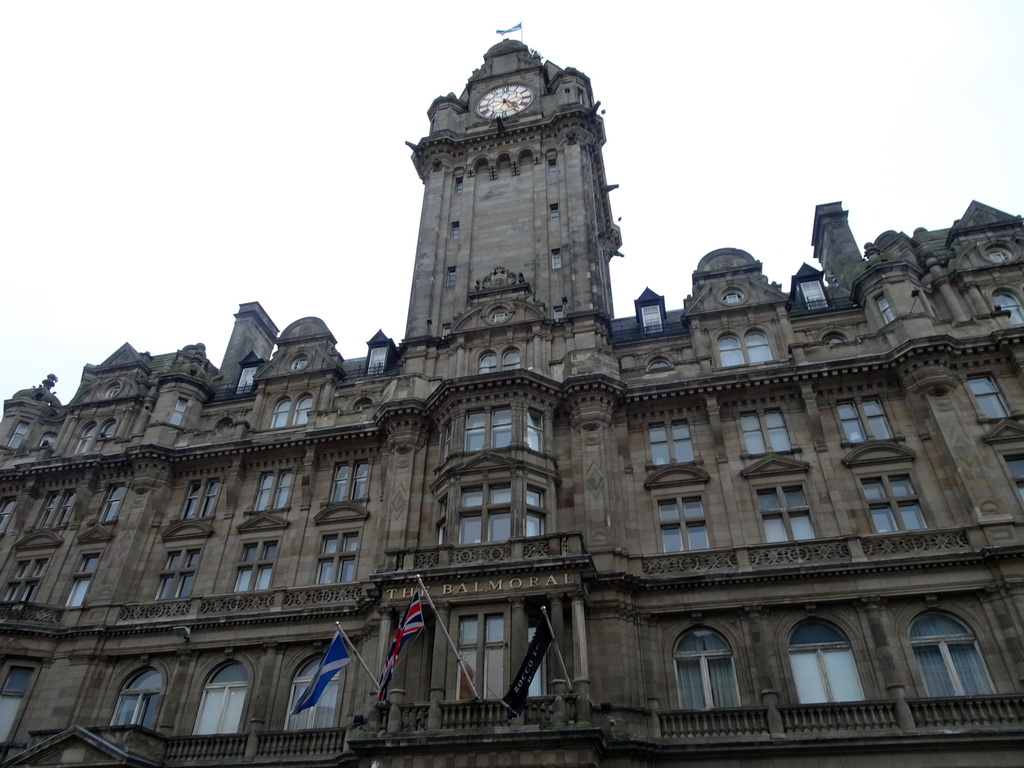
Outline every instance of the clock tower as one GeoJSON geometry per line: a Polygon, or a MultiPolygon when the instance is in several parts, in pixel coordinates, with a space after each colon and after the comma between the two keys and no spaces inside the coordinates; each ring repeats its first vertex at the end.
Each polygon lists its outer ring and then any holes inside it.
{"type": "Polygon", "coordinates": [[[608,263],[622,242],[611,212],[601,150],[606,138],[588,77],[573,68],[562,69],[516,41],[506,40],[491,48],[459,97],[452,93],[434,100],[428,111],[431,131],[413,147],[412,159],[425,187],[405,340],[406,372],[448,377],[478,373],[478,356],[493,348],[515,343],[523,366],[559,377],[557,367],[576,352],[606,348],[607,322],[613,317],[608,263]]]}

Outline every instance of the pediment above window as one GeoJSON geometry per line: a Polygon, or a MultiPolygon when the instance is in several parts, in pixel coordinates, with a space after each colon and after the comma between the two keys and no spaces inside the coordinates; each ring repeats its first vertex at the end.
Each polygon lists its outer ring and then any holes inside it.
{"type": "Polygon", "coordinates": [[[141,728],[105,727],[88,730],[80,726],[74,726],[47,738],[12,758],[7,765],[14,766],[67,765],[121,765],[130,768],[152,768],[155,764],[150,756],[163,747],[158,735],[141,728]],[[131,740],[131,749],[125,749],[125,740],[131,740]]]}
{"type": "Polygon", "coordinates": [[[776,455],[768,455],[742,470],[741,474],[744,478],[765,477],[778,475],[799,473],[806,474],[809,469],[809,464],[786,456],[776,455]]]}
{"type": "Polygon", "coordinates": [[[1011,443],[1015,443],[1024,441],[1024,427],[1013,420],[1007,419],[1003,419],[994,426],[983,438],[988,444],[1011,443]]]}
{"type": "Polygon", "coordinates": [[[911,449],[905,446],[893,443],[870,443],[856,447],[849,451],[842,460],[843,464],[848,467],[885,464],[896,462],[901,463],[912,462],[917,454],[911,449]]]}
{"type": "Polygon", "coordinates": [[[172,540],[205,538],[211,536],[213,532],[212,526],[204,521],[196,520],[186,520],[184,521],[177,521],[167,526],[160,534],[162,539],[166,541],[172,540]]]}
{"type": "Polygon", "coordinates": [[[109,526],[95,524],[80,532],[76,538],[79,543],[105,543],[114,538],[113,534],[109,531],[109,526]]]}
{"type": "Polygon", "coordinates": [[[706,484],[710,478],[709,474],[693,464],[681,464],[660,468],[649,473],[644,482],[645,488],[650,489],[673,487],[685,485],[706,484]]]}
{"type": "Polygon", "coordinates": [[[289,523],[286,519],[272,513],[263,512],[253,514],[241,523],[236,526],[236,530],[240,532],[268,531],[273,530],[281,530],[288,527],[289,523]]]}
{"type": "Polygon", "coordinates": [[[368,510],[361,504],[349,501],[344,502],[326,503],[322,505],[321,511],[314,516],[314,524],[319,525],[342,523],[360,522],[366,520],[369,516],[368,510]]]}
{"type": "Polygon", "coordinates": [[[15,545],[15,549],[19,550],[53,548],[59,546],[62,542],[62,538],[52,531],[47,530],[28,534],[19,540],[15,545]]]}

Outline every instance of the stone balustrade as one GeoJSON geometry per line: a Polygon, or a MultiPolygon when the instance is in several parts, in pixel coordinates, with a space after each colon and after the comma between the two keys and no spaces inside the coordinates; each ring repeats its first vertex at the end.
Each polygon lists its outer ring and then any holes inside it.
{"type": "Polygon", "coordinates": [[[493,542],[470,545],[443,545],[418,549],[414,551],[398,550],[389,551],[387,569],[393,571],[411,570],[415,571],[487,563],[534,561],[557,558],[567,558],[586,555],[582,533],[572,532],[525,538],[516,538],[501,542],[493,542]]]}

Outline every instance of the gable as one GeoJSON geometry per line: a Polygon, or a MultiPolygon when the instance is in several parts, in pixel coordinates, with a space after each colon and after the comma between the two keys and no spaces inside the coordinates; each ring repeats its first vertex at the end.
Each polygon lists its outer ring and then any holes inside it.
{"type": "Polygon", "coordinates": [[[20,550],[49,548],[54,548],[60,545],[62,540],[56,533],[47,530],[30,534],[17,541],[15,545],[15,549],[20,550]]]}
{"type": "Polygon", "coordinates": [[[281,530],[287,528],[289,524],[288,521],[276,515],[269,513],[263,512],[252,515],[246,520],[238,524],[236,528],[237,532],[269,531],[272,530],[281,530]]]}
{"type": "Polygon", "coordinates": [[[684,485],[705,484],[709,481],[710,475],[695,465],[689,464],[680,464],[660,468],[649,473],[644,482],[645,488],[652,489],[672,487],[684,485]]]}
{"type": "Polygon", "coordinates": [[[985,442],[991,444],[1016,443],[1024,441],[1024,427],[1013,420],[1005,419],[996,424],[983,438],[985,442]]]}
{"type": "Polygon", "coordinates": [[[131,768],[156,768],[162,764],[157,758],[162,758],[166,750],[165,740],[158,734],[137,727],[127,728],[108,727],[89,730],[78,726],[74,726],[50,737],[16,755],[5,762],[5,766],[77,766],[81,765],[124,766],[131,768]],[[148,755],[139,754],[143,749],[148,755]]]}
{"type": "Polygon", "coordinates": [[[785,456],[773,455],[761,459],[741,471],[741,475],[745,478],[764,477],[784,474],[807,473],[810,465],[806,462],[801,461],[785,456]]]}
{"type": "Polygon", "coordinates": [[[354,502],[347,501],[343,502],[327,503],[322,505],[321,511],[314,516],[314,524],[319,525],[342,523],[360,522],[366,520],[369,516],[369,511],[362,505],[354,502]]]}
{"type": "Polygon", "coordinates": [[[213,533],[212,525],[203,521],[195,520],[180,520],[171,523],[160,534],[162,539],[166,541],[170,540],[204,538],[211,536],[213,533]]]}
{"type": "Polygon", "coordinates": [[[842,459],[843,464],[849,467],[893,463],[904,463],[913,461],[917,454],[910,448],[900,445],[888,443],[870,443],[853,448],[842,459]]]}

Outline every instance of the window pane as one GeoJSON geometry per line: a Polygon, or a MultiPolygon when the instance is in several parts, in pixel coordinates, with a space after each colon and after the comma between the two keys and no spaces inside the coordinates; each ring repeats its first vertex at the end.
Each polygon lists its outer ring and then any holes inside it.
{"type": "Polygon", "coordinates": [[[836,650],[826,650],[822,652],[824,665],[828,676],[833,701],[860,701],[863,697],[851,650],[846,649],[836,650]]]}
{"type": "Polygon", "coordinates": [[[511,536],[511,516],[507,513],[491,514],[489,517],[489,526],[488,541],[507,541],[511,536]]]}
{"type": "Polygon", "coordinates": [[[828,702],[827,693],[818,663],[816,651],[797,652],[791,651],[790,656],[793,678],[797,691],[798,699],[801,704],[828,702]]]}
{"type": "Polygon", "coordinates": [[[706,528],[703,524],[689,524],[687,527],[687,534],[689,542],[689,549],[707,549],[709,545],[706,528]]]}
{"type": "Polygon", "coordinates": [[[781,509],[777,492],[775,489],[765,489],[757,492],[759,507],[761,511],[766,511],[781,509]]]}
{"type": "Polygon", "coordinates": [[[739,703],[732,658],[723,658],[711,658],[707,660],[713,703],[714,707],[738,707],[739,703]]]}
{"type": "Polygon", "coordinates": [[[659,516],[661,520],[678,520],[679,516],[678,509],[674,500],[661,500],[659,503],[659,516]]]}
{"type": "Polygon", "coordinates": [[[871,515],[876,532],[882,533],[893,532],[896,528],[891,512],[888,507],[871,508],[871,515]]]}
{"type": "Polygon", "coordinates": [[[787,533],[783,522],[781,518],[776,517],[774,518],[765,518],[764,522],[765,536],[768,543],[782,542],[787,540],[787,533]]]}
{"type": "Polygon", "coordinates": [[[862,480],[862,486],[865,496],[869,500],[875,500],[885,498],[886,496],[884,488],[880,480],[868,479],[870,480],[862,480]]]}
{"type": "Polygon", "coordinates": [[[914,495],[914,490],[911,484],[908,476],[891,476],[889,480],[893,496],[900,497],[910,496],[914,495]]]}
{"type": "Polygon", "coordinates": [[[490,489],[490,497],[489,504],[511,504],[511,486],[495,486],[490,489]]]}
{"type": "Polygon", "coordinates": [[[666,464],[670,462],[665,426],[651,426],[649,429],[649,436],[652,459],[652,463],[656,465],[666,464]]]}
{"type": "Polygon", "coordinates": [[[679,527],[663,527],[662,534],[663,549],[667,553],[682,552],[682,542],[679,527]]]}
{"type": "Polygon", "coordinates": [[[938,645],[929,645],[925,646],[915,645],[913,649],[925,685],[926,693],[929,697],[946,697],[955,695],[955,691],[952,681],[938,645]]]}
{"type": "Polygon", "coordinates": [[[677,673],[680,689],[680,706],[685,709],[705,709],[707,705],[705,698],[703,683],[699,659],[676,659],[677,673]]]}
{"type": "Polygon", "coordinates": [[[790,508],[807,506],[802,488],[798,487],[790,487],[782,489],[786,500],[786,506],[790,508]]]}
{"type": "Polygon", "coordinates": [[[529,537],[543,535],[543,519],[540,515],[528,514],[526,518],[525,535],[529,537]]]}
{"type": "Polygon", "coordinates": [[[478,516],[465,516],[461,519],[460,530],[460,543],[465,544],[471,544],[480,543],[482,530],[481,523],[481,518],[478,516]]]}
{"type": "Polygon", "coordinates": [[[802,540],[813,539],[814,536],[810,521],[809,515],[794,515],[790,514],[790,522],[793,534],[794,540],[802,540]]]}
{"type": "Polygon", "coordinates": [[[900,517],[905,530],[918,530],[926,527],[918,505],[914,504],[900,504],[899,508],[900,517]]]}

